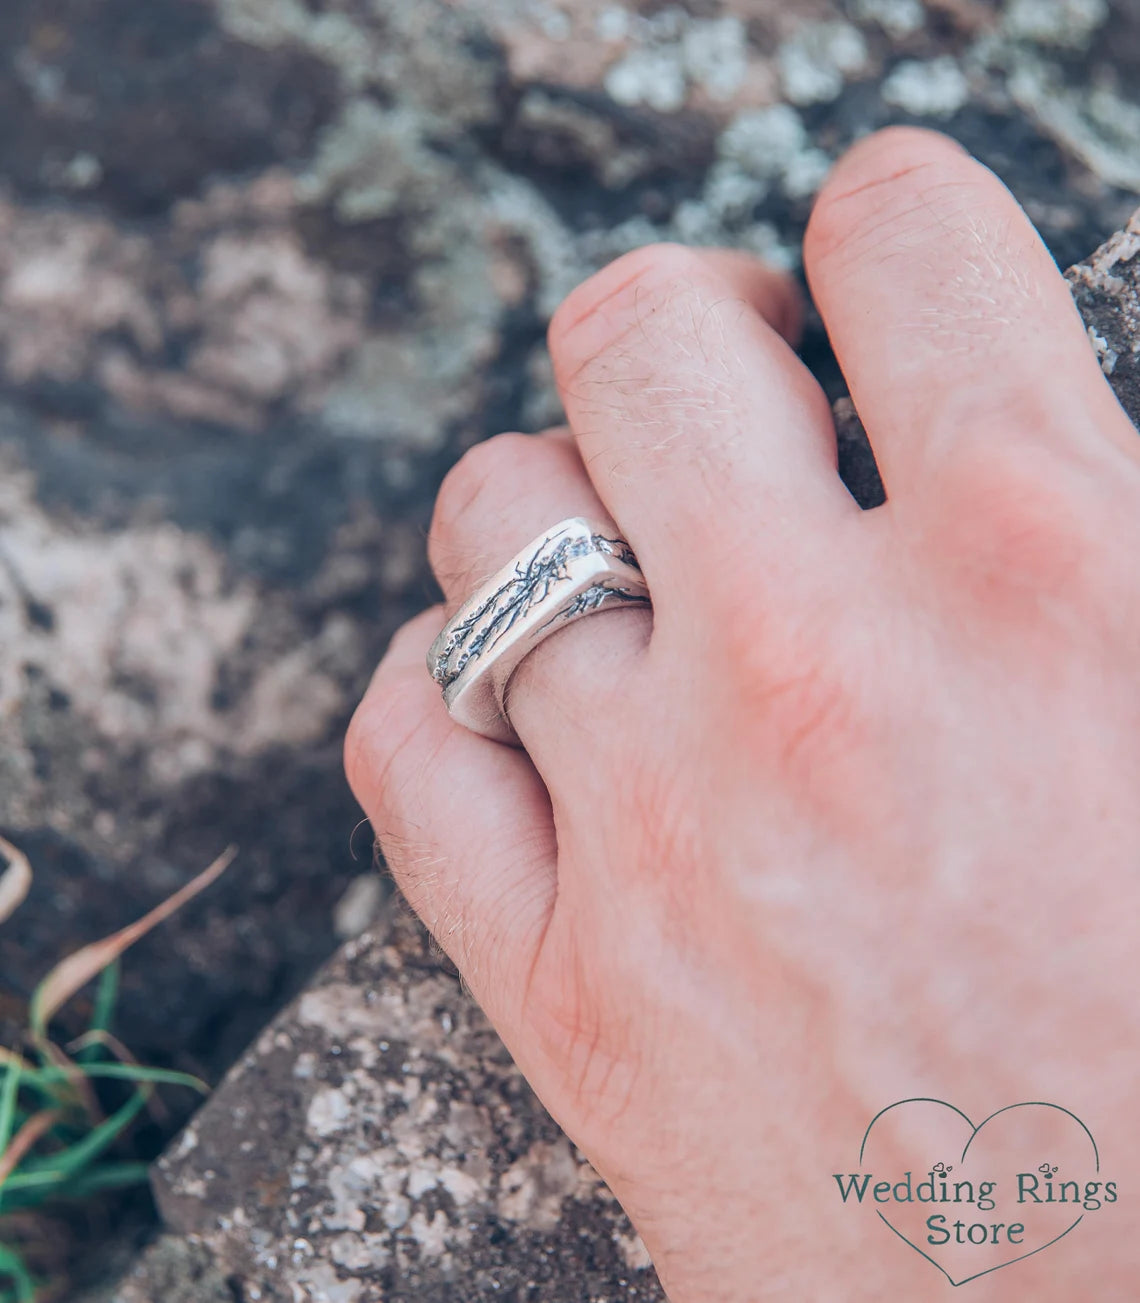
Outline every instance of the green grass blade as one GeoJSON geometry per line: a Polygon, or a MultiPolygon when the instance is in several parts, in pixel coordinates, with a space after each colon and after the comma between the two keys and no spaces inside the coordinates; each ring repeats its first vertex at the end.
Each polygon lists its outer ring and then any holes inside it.
{"type": "Polygon", "coordinates": [[[35,1303],[35,1285],[22,1260],[13,1250],[0,1245],[0,1276],[6,1276],[14,1283],[15,1291],[13,1297],[16,1303],[35,1303]]]}
{"type": "Polygon", "coordinates": [[[68,1173],[52,1168],[20,1171],[9,1176],[0,1191],[0,1211],[10,1211],[8,1193],[23,1190],[37,1190],[59,1184],[67,1179],[68,1173]]]}
{"type": "Polygon", "coordinates": [[[149,1177],[149,1164],[125,1161],[97,1165],[90,1170],[73,1175],[53,1169],[18,1173],[9,1178],[0,1194],[0,1208],[4,1214],[63,1201],[80,1200],[99,1191],[144,1183],[149,1177]]]}
{"type": "Polygon", "coordinates": [[[36,1091],[42,1096],[51,1099],[59,1098],[59,1085],[65,1085],[76,1076],[89,1074],[88,1068],[70,1070],[52,1064],[44,1067],[23,1070],[20,1081],[21,1088],[36,1091]]]}
{"type": "MultiPolygon", "coordinates": [[[[116,959],[101,971],[99,978],[94,1001],[94,1009],[89,1031],[110,1032],[119,989],[120,965],[116,959]]],[[[83,1063],[90,1063],[98,1060],[104,1052],[103,1047],[98,1044],[93,1044],[78,1052],[77,1061],[83,1063]]]]}
{"type": "Polygon", "coordinates": [[[132,1064],[116,1064],[94,1065],[85,1068],[84,1073],[89,1077],[102,1077],[119,1079],[139,1083],[160,1084],[182,1086],[195,1090],[204,1095],[210,1093],[210,1088],[207,1083],[193,1075],[173,1070],[153,1068],[132,1064]]]}
{"type": "Polygon", "coordinates": [[[80,1140],[67,1148],[39,1159],[29,1159],[22,1170],[12,1175],[4,1187],[16,1189],[29,1184],[31,1178],[53,1173],[61,1179],[67,1179],[89,1165],[123,1133],[145,1105],[149,1093],[144,1089],[138,1089],[128,1101],[80,1140]]]}
{"type": "Polygon", "coordinates": [[[208,1095],[210,1089],[207,1083],[192,1075],[172,1070],[152,1068],[134,1064],[108,1063],[87,1065],[74,1071],[59,1067],[40,1068],[33,1075],[42,1084],[46,1086],[65,1082],[79,1075],[90,1079],[99,1078],[116,1079],[139,1083],[175,1085],[187,1087],[208,1095]]]}
{"type": "Polygon", "coordinates": [[[0,1090],[0,1157],[4,1154],[11,1139],[16,1116],[17,1102],[21,1073],[20,1064],[8,1064],[6,1068],[2,1086],[0,1090]]]}
{"type": "Polygon", "coordinates": [[[58,1102],[58,1092],[55,1085],[49,1080],[43,1079],[40,1075],[43,1069],[23,1068],[19,1074],[18,1087],[20,1091],[32,1091],[48,1102],[58,1102]]]}
{"type": "Polygon", "coordinates": [[[150,1166],[144,1162],[124,1162],[100,1164],[89,1171],[80,1174],[68,1182],[66,1189],[60,1192],[61,1197],[68,1199],[82,1199],[92,1194],[105,1190],[125,1187],[145,1183],[149,1178],[150,1166]]]}
{"type": "Polygon", "coordinates": [[[104,969],[100,976],[95,998],[93,1017],[89,1030],[110,1032],[119,989],[120,967],[119,961],[115,960],[104,969]]]}

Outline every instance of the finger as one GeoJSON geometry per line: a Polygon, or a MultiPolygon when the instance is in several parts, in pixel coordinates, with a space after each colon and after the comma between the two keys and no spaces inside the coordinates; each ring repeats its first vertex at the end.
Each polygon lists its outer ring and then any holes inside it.
{"type": "Polygon", "coordinates": [[[625,255],[578,287],[559,308],[550,324],[549,346],[563,403],[589,473],[603,502],[622,524],[655,590],[661,576],[703,591],[721,561],[738,562],[742,543],[760,535],[774,541],[763,549],[767,572],[802,564],[804,549],[828,533],[828,524],[858,511],[837,476],[835,438],[828,401],[779,331],[791,331],[795,303],[783,277],[747,255],[656,245],[625,255]]]}
{"type": "Polygon", "coordinates": [[[1021,429],[1031,431],[1038,445],[1070,446],[1105,424],[1120,438],[1124,417],[1103,377],[1066,284],[1027,216],[1000,180],[948,138],[923,130],[893,127],[860,143],[839,163],[818,198],[804,241],[808,279],[857,406],[869,431],[889,494],[898,494],[921,482],[942,459],[960,452],[965,442],[1010,439],[1021,429]]]}
{"type": "Polygon", "coordinates": [[[555,840],[549,798],[526,753],[490,742],[452,722],[425,667],[426,651],[444,619],[441,608],[432,608],[397,633],[351,723],[345,747],[345,769],[354,794],[371,821],[386,862],[411,905],[460,970],[481,1005],[499,1028],[516,1026],[533,961],[552,910],[556,886],[555,840]]]}
{"type": "MultiPolygon", "coordinates": [[[[505,554],[499,530],[516,534],[520,513],[534,521],[536,513],[528,510],[528,502],[537,494],[551,504],[550,481],[560,483],[559,502],[568,509],[561,515],[607,516],[566,428],[557,427],[536,435],[505,433],[475,444],[448,470],[437,495],[428,537],[428,557],[434,573],[452,610],[529,540],[521,537],[505,554]],[[466,521],[473,508],[481,521],[473,532],[466,521]]],[[[556,521],[546,518],[537,524],[531,535],[556,521]]]]}
{"type": "MultiPolygon", "coordinates": [[[[622,526],[611,523],[585,470],[574,441],[557,432],[542,436],[504,434],[475,446],[451,470],[440,488],[429,536],[429,557],[452,611],[484,581],[553,526],[570,517],[582,515],[618,537],[622,526]]],[[[635,672],[650,638],[653,617],[643,608],[607,610],[571,624],[549,636],[525,657],[508,684],[507,701],[511,722],[554,796],[578,784],[582,743],[596,736],[612,713],[609,707],[635,672]]]]}

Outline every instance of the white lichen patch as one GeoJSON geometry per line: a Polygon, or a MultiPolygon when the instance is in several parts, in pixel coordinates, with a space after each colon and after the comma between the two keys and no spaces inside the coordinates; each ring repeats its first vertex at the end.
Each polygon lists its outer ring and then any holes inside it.
{"type": "Polygon", "coordinates": [[[682,37],[681,45],[686,73],[691,83],[704,90],[714,102],[730,102],[743,88],[748,72],[749,54],[745,25],[738,16],[728,14],[715,19],[693,21],[682,37]]]}
{"type": "Polygon", "coordinates": [[[1015,55],[1007,86],[1014,100],[1071,154],[1080,159],[1106,183],[1140,193],[1140,104],[1124,98],[1108,82],[1087,87],[1067,85],[1058,67],[1031,53],[1018,51],[1015,55]]]}
{"type": "Polygon", "coordinates": [[[784,95],[792,104],[803,105],[831,101],[838,97],[846,82],[867,67],[869,54],[865,38],[859,28],[852,24],[840,21],[807,25],[782,44],[778,52],[778,63],[784,95]]]}
{"type": "Polygon", "coordinates": [[[604,82],[606,91],[615,102],[625,105],[643,105],[664,113],[675,112],[682,108],[686,101],[688,88],[680,51],[677,47],[667,48],[639,48],[632,51],[608,70],[604,82]]]}
{"type": "Polygon", "coordinates": [[[438,1184],[449,1193],[459,1208],[479,1201],[484,1198],[486,1175],[482,1174],[478,1177],[460,1167],[448,1166],[442,1168],[438,1175],[438,1184]]]}
{"type": "Polygon", "coordinates": [[[221,657],[236,649],[256,615],[256,593],[250,585],[228,582],[222,557],[203,539],[167,524],[104,533],[49,517],[35,501],[33,477],[10,466],[0,478],[0,523],[4,563],[0,568],[0,642],[6,650],[0,661],[0,714],[18,710],[22,697],[21,666],[28,663],[49,666],[53,679],[66,685],[72,703],[106,738],[117,741],[148,741],[151,754],[164,763],[199,768],[211,758],[212,746],[228,733],[209,704],[221,657]],[[25,598],[52,612],[52,626],[46,629],[28,617],[25,598]],[[149,685],[145,694],[132,689],[140,681],[149,685]]]}
{"type": "Polygon", "coordinates": [[[789,105],[779,104],[764,109],[744,110],[729,123],[718,139],[718,159],[709,172],[702,199],[720,223],[731,222],[739,201],[732,191],[750,184],[755,187],[755,198],[761,199],[775,188],[788,198],[802,198],[816,192],[834,161],[827,153],[812,144],[799,113],[789,105]]]}
{"type": "Polygon", "coordinates": [[[191,1126],[187,1126],[169,1152],[174,1161],[187,1157],[198,1146],[198,1136],[196,1130],[191,1126]]]}
{"type": "Polygon", "coordinates": [[[1126,283],[1121,273],[1123,266],[1140,257],[1140,210],[1124,230],[1116,233],[1085,262],[1072,269],[1070,273],[1071,277],[1115,296],[1123,293],[1126,283]]]}
{"type": "Polygon", "coordinates": [[[578,1163],[567,1140],[551,1143],[537,1142],[500,1177],[497,1207],[501,1217],[537,1230],[550,1231],[560,1220],[564,1201],[579,1194],[583,1188],[591,1188],[597,1178],[590,1167],[578,1163]]]}
{"type": "Polygon", "coordinates": [[[361,1281],[340,1276],[332,1265],[326,1262],[318,1262],[301,1269],[291,1291],[294,1303],[313,1303],[316,1299],[323,1303],[360,1303],[364,1298],[365,1285],[361,1281]]]}
{"type": "Polygon", "coordinates": [[[905,60],[898,64],[884,81],[881,93],[886,102],[917,116],[950,116],[962,108],[969,99],[969,83],[957,61],[952,56],[943,56],[929,61],[905,60]]]}
{"type": "Polygon", "coordinates": [[[1009,0],[1003,16],[1003,30],[1012,38],[1037,44],[1079,49],[1085,48],[1095,33],[1108,20],[1109,12],[1108,0],[1009,0]]]}
{"type": "Polygon", "coordinates": [[[809,147],[808,134],[800,114],[788,104],[778,104],[767,108],[744,111],[734,117],[718,138],[717,151],[720,159],[732,163],[754,176],[770,180],[781,176],[797,156],[809,147]]]}
{"type": "Polygon", "coordinates": [[[351,1271],[364,1272],[383,1267],[391,1258],[387,1235],[373,1233],[352,1234],[345,1233],[333,1239],[329,1246],[329,1256],[336,1265],[351,1271]]]}
{"type": "Polygon", "coordinates": [[[1111,347],[1107,339],[1095,331],[1095,327],[1089,326],[1087,333],[1102,370],[1107,377],[1113,375],[1119,358],[1119,353],[1111,347]]]}
{"type": "Polygon", "coordinates": [[[615,1232],[613,1238],[627,1267],[632,1271],[643,1271],[652,1268],[652,1260],[645,1245],[640,1236],[635,1233],[623,1234],[615,1232]]]}
{"type": "Polygon", "coordinates": [[[29,213],[0,200],[0,349],[6,374],[17,383],[41,376],[63,381],[80,378],[90,360],[93,340],[119,331],[144,352],[156,349],[163,341],[163,328],[146,292],[153,268],[148,244],[141,236],[123,236],[108,223],[61,213],[29,213]]]}
{"type": "Polygon", "coordinates": [[[750,55],[745,27],[739,16],[729,14],[713,19],[693,18],[680,9],[668,9],[656,16],[663,19],[643,43],[634,43],[625,55],[609,66],[602,81],[607,92],[620,105],[642,105],[664,113],[676,112],[685,106],[694,90],[701,90],[714,103],[729,102],[741,91],[749,74],[750,55]]]}
{"type": "Polygon", "coordinates": [[[437,1174],[425,1165],[413,1169],[407,1177],[407,1191],[412,1199],[419,1200],[428,1191],[436,1188],[438,1184],[437,1174]]]}
{"type": "Polygon", "coordinates": [[[422,1212],[415,1213],[409,1224],[411,1235],[425,1254],[431,1257],[440,1257],[467,1237],[463,1234],[457,1235],[444,1213],[438,1210],[429,1218],[422,1212]]]}
{"type": "MultiPolygon", "coordinates": [[[[271,225],[254,233],[204,236],[198,277],[183,274],[168,245],[210,210],[208,201],[178,209],[171,230],[158,230],[146,236],[125,233],[104,220],[70,213],[31,212],[0,201],[0,370],[13,382],[98,380],[112,397],[136,412],[218,422],[253,430],[262,424],[267,405],[288,398],[311,407],[364,332],[365,297],[362,284],[351,276],[333,273],[305,255],[295,234],[271,225]],[[184,365],[171,370],[163,358],[175,339],[196,340],[184,365]]],[[[279,188],[272,177],[251,186],[244,200],[249,214],[265,218],[264,204],[279,188]]],[[[232,194],[217,197],[222,209],[234,207],[232,194]]]]}
{"type": "Polygon", "coordinates": [[[302,1026],[319,1028],[338,1040],[364,1035],[378,1042],[383,1039],[403,1039],[429,1031],[431,1043],[418,1042],[425,1049],[443,1045],[446,1038],[437,1021],[430,1017],[431,1000],[441,1001],[448,995],[448,984],[444,978],[435,978],[408,993],[396,986],[374,991],[366,991],[345,983],[335,983],[315,988],[303,994],[297,1008],[298,1021],[302,1026]]]}
{"type": "Polygon", "coordinates": [[[330,199],[339,215],[348,223],[386,217],[404,205],[415,207],[418,199],[429,203],[448,170],[446,163],[428,149],[423,137],[423,117],[408,105],[387,111],[366,98],[349,99],[340,118],[323,132],[311,168],[298,180],[298,198],[308,204],[330,199]]]}
{"type": "Polygon", "coordinates": [[[363,89],[374,80],[381,53],[371,27],[335,10],[316,14],[301,0],[216,0],[218,15],[224,30],[238,39],[268,49],[288,45],[296,45],[321,58],[337,69],[350,89],[363,89]]]}
{"type": "Polygon", "coordinates": [[[189,374],[259,403],[280,399],[310,383],[329,377],[361,335],[361,288],[346,278],[331,278],[327,270],[306,256],[293,232],[271,230],[254,234],[221,234],[205,247],[199,295],[220,318],[186,362],[189,374]]]}
{"type": "Polygon", "coordinates": [[[343,1091],[333,1088],[319,1090],[310,1102],[306,1118],[308,1129],[323,1139],[344,1129],[351,1119],[353,1112],[352,1104],[343,1091]]]}
{"type": "Polygon", "coordinates": [[[178,1192],[180,1196],[189,1199],[204,1199],[208,1192],[208,1182],[202,1177],[194,1177],[186,1180],[179,1185],[178,1192]]]}
{"type": "MultiPolygon", "coordinates": [[[[18,717],[24,702],[23,666],[42,666],[53,682],[66,686],[70,705],[108,744],[141,750],[156,781],[171,784],[212,766],[220,751],[251,756],[268,746],[297,743],[321,736],[346,706],[343,687],[323,669],[328,653],[324,632],[281,658],[269,657],[252,676],[247,692],[223,710],[214,699],[221,667],[239,652],[264,615],[263,595],[252,581],[233,577],[222,554],[206,538],[168,522],[127,526],[108,533],[79,520],[50,515],[36,502],[34,477],[10,464],[0,478],[0,639],[6,654],[0,661],[0,716],[18,717]],[[29,604],[50,614],[50,622],[35,618],[29,604]]],[[[340,660],[360,656],[360,649],[339,649],[340,660]]]]}
{"type": "Polygon", "coordinates": [[[862,22],[875,23],[896,39],[905,37],[922,29],[926,20],[926,13],[922,0],[853,0],[851,7],[852,16],[862,22]]]}

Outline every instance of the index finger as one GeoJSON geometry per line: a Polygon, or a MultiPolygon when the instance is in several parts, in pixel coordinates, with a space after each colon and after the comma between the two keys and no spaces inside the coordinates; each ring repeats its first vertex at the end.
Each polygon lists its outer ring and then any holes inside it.
{"type": "Polygon", "coordinates": [[[1136,435],[1103,376],[1065,280],[1026,214],[1002,182],[948,137],[914,128],[891,128],[856,145],[838,165],[819,196],[805,239],[805,270],[858,410],[866,425],[890,496],[920,485],[942,458],[956,456],[968,441],[1007,441],[1028,435],[1039,452],[1048,446],[1067,454],[1103,452],[1105,435],[1140,455],[1136,435]]]}

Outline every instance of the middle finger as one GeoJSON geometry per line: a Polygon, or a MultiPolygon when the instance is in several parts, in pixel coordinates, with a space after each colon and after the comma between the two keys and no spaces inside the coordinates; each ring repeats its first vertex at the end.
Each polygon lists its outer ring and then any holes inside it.
{"type": "Polygon", "coordinates": [[[656,245],[619,258],[570,294],[550,323],[549,344],[561,395],[585,464],[601,498],[624,527],[655,595],[673,592],[680,610],[710,598],[710,587],[723,580],[738,593],[741,583],[786,593],[781,577],[803,575],[806,557],[818,558],[837,523],[860,514],[837,475],[834,427],[826,397],[782,334],[796,293],[787,278],[741,252],[656,245]]]}

